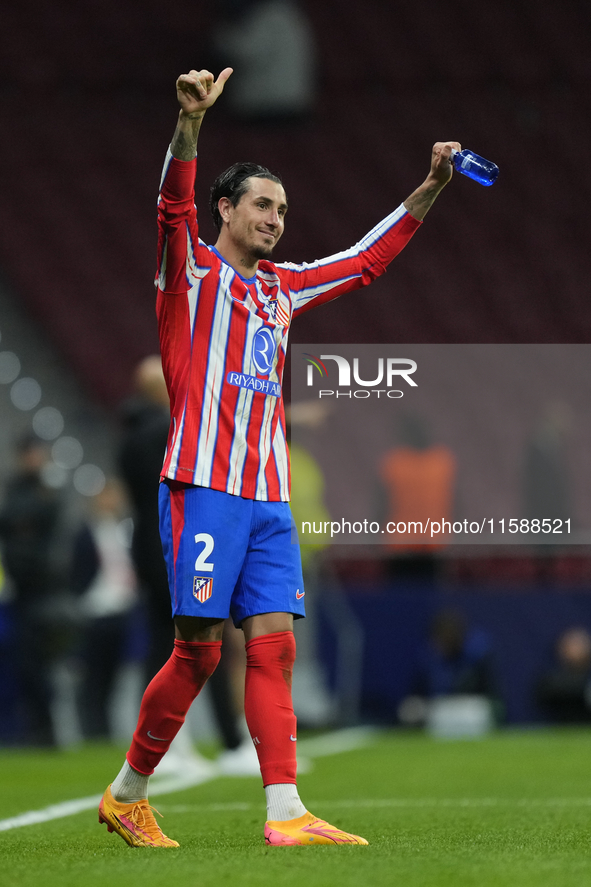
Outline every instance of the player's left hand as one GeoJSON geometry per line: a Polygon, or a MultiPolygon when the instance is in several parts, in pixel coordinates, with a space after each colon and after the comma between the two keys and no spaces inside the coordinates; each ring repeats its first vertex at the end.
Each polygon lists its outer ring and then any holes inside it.
{"type": "Polygon", "coordinates": [[[452,176],[453,172],[453,166],[451,161],[452,149],[459,152],[462,150],[459,142],[453,141],[448,141],[444,142],[436,142],[432,149],[431,166],[430,174],[436,179],[439,184],[444,185],[448,183],[452,176]]]}

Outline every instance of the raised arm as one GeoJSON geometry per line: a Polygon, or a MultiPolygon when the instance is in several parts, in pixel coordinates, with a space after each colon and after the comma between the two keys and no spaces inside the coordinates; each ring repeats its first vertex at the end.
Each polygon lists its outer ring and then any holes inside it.
{"type": "Polygon", "coordinates": [[[436,142],[432,149],[431,168],[429,174],[423,184],[418,187],[404,202],[405,209],[416,219],[422,221],[439,194],[452,177],[453,169],[451,161],[452,150],[461,151],[461,145],[457,142],[436,142]]]}
{"type": "Polygon", "coordinates": [[[176,84],[178,100],[181,108],[177,125],[171,144],[172,155],[177,159],[187,161],[193,160],[196,154],[198,135],[205,112],[216,102],[233,70],[226,67],[215,81],[213,74],[206,70],[197,71],[193,70],[179,77],[176,84]]]}
{"type": "Polygon", "coordinates": [[[294,317],[314,306],[331,300],[344,293],[368,284],[384,272],[391,261],[405,247],[439,194],[451,178],[453,171],[451,160],[452,150],[461,151],[459,142],[437,142],[433,147],[429,174],[423,183],[392,213],[371,230],[362,240],[350,249],[311,264],[295,265],[282,265],[291,275],[290,285],[294,317]]]}

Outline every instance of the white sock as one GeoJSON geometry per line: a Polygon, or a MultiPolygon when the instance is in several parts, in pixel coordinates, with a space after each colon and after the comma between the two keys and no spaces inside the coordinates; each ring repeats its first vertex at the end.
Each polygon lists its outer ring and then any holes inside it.
{"type": "Polygon", "coordinates": [[[147,798],[148,794],[148,786],[149,776],[140,773],[132,768],[126,760],[120,772],[112,784],[111,789],[112,794],[115,800],[121,803],[133,803],[147,798]]]}
{"type": "Polygon", "coordinates": [[[300,799],[296,784],[286,783],[288,784],[272,784],[265,787],[267,807],[267,819],[270,821],[284,821],[298,818],[305,814],[307,811],[300,799]]]}

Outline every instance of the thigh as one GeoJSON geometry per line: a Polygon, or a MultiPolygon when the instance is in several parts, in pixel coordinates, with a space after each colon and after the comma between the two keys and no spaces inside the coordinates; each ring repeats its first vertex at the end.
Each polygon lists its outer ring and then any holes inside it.
{"type": "Polygon", "coordinates": [[[173,482],[160,484],[160,525],[163,551],[167,566],[171,596],[173,615],[223,620],[229,615],[230,603],[248,548],[252,501],[207,488],[183,485],[173,482]]]}
{"type": "Polygon", "coordinates": [[[239,627],[244,619],[267,613],[288,613],[297,618],[305,616],[304,598],[305,594],[302,573],[299,545],[292,541],[293,520],[288,503],[254,501],[250,542],[232,601],[231,614],[235,624],[239,627]]]}

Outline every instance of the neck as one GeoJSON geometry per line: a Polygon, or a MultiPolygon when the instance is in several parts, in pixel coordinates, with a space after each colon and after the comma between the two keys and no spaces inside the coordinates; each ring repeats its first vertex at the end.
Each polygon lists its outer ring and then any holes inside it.
{"type": "Polygon", "coordinates": [[[222,230],[215,245],[216,250],[233,269],[240,275],[247,278],[253,277],[257,272],[259,261],[249,254],[245,254],[242,250],[236,248],[235,244],[227,238],[222,230]]]}

